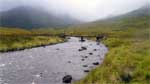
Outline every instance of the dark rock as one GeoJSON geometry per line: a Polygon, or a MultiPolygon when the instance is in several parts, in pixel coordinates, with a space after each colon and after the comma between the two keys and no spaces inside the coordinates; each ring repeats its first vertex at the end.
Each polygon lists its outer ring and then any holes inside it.
{"type": "Polygon", "coordinates": [[[69,37],[67,37],[67,39],[72,39],[69,37]]]}
{"type": "Polygon", "coordinates": [[[85,47],[80,47],[82,48],[77,50],[80,51],[87,50],[87,48],[85,47]]]}
{"type": "Polygon", "coordinates": [[[84,58],[88,58],[88,56],[84,56],[84,58]]]}
{"type": "Polygon", "coordinates": [[[88,67],[88,65],[83,65],[83,67],[88,67]]]}
{"type": "Polygon", "coordinates": [[[81,59],[83,61],[86,59],[81,59]]]}
{"type": "Polygon", "coordinates": [[[89,72],[89,70],[84,70],[84,72],[89,72]]]}
{"type": "Polygon", "coordinates": [[[71,83],[72,79],[72,76],[71,75],[67,75],[63,77],[63,83],[71,83]]]}
{"type": "Polygon", "coordinates": [[[43,75],[43,73],[40,73],[40,77],[44,76],[43,75]]]}
{"type": "Polygon", "coordinates": [[[68,63],[71,63],[71,61],[68,61],[68,63]]]}
{"type": "Polygon", "coordinates": [[[89,55],[93,55],[93,53],[89,53],[89,55]]]}
{"type": "Polygon", "coordinates": [[[78,49],[78,51],[82,51],[82,49],[78,49]]]}
{"type": "Polygon", "coordinates": [[[85,47],[81,47],[82,50],[87,50],[87,48],[85,47]]]}
{"type": "Polygon", "coordinates": [[[99,65],[99,62],[95,62],[95,63],[92,64],[94,65],[99,65]]]}
{"type": "Polygon", "coordinates": [[[97,51],[97,49],[94,49],[94,51],[97,51]]]}
{"type": "Polygon", "coordinates": [[[97,45],[100,45],[99,41],[98,43],[97,41],[97,45]]]}

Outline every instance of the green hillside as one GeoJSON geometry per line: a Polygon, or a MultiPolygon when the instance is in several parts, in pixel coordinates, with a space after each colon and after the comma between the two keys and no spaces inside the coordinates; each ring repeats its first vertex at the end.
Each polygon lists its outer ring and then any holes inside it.
{"type": "MultiPolygon", "coordinates": [[[[74,34],[103,34],[107,36],[107,39],[103,40],[103,42],[109,49],[109,51],[102,65],[95,69],[90,72],[87,77],[77,82],[77,84],[122,84],[126,83],[133,84],[149,84],[150,82],[150,44],[149,46],[150,40],[150,14],[145,14],[143,13],[147,13],[147,11],[146,11],[142,13],[144,14],[143,15],[135,13],[138,15],[134,16],[129,16],[136,12],[132,12],[125,17],[119,18],[118,17],[100,21],[98,21],[84,25],[77,26],[71,27],[74,29],[70,30],[72,29],[68,30],[71,32],[74,32],[74,34]]],[[[141,10],[135,10],[139,12],[142,10],[140,9],[141,10]]]]}

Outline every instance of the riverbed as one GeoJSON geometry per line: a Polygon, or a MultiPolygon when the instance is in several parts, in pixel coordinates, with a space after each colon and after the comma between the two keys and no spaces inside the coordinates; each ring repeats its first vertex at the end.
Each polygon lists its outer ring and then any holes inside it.
{"type": "Polygon", "coordinates": [[[85,77],[88,73],[88,71],[89,71],[95,68],[101,64],[108,50],[106,46],[100,43],[99,46],[96,42],[88,40],[84,41],[86,42],[81,42],[80,43],[79,38],[74,37],[70,37],[67,42],[54,45],[40,47],[36,48],[28,49],[21,51],[10,52],[4,53],[0,53],[0,84],[64,84],[62,81],[63,77],[67,75],[71,75],[74,81],[80,80],[80,79],[85,77]]]}

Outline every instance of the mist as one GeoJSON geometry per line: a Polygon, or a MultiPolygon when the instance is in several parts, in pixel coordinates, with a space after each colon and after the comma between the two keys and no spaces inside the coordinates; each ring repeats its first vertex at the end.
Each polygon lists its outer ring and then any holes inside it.
{"type": "Polygon", "coordinates": [[[116,16],[117,15],[126,13],[131,11],[137,9],[146,4],[150,4],[150,0],[0,0],[0,11],[6,11],[13,8],[21,6],[30,6],[38,8],[42,10],[44,10],[57,14],[64,14],[72,17],[82,21],[93,21],[98,19],[102,19],[108,17],[116,16]]]}

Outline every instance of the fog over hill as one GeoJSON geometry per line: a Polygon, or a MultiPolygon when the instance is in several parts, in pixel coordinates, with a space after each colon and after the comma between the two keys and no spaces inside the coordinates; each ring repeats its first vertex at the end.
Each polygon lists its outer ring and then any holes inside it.
{"type": "Polygon", "coordinates": [[[40,0],[29,0],[31,1],[23,0],[0,0],[0,26],[5,27],[16,27],[28,29],[35,28],[47,28],[54,27],[52,28],[63,27],[78,24],[84,22],[100,21],[103,19],[109,18],[109,21],[111,16],[111,19],[117,19],[130,16],[132,17],[134,16],[146,14],[149,14],[149,7],[150,1],[148,0],[122,0],[112,0],[108,1],[100,0],[93,0],[89,1],[85,0],[40,0]]]}
{"type": "Polygon", "coordinates": [[[68,26],[74,24],[80,23],[80,21],[66,15],[61,15],[63,14],[57,15],[53,13],[50,13],[44,10],[39,9],[31,7],[22,6],[20,7],[14,8],[10,10],[3,12],[0,13],[0,22],[1,20],[0,26],[5,27],[16,27],[29,29],[32,28],[38,28],[55,27],[61,27],[68,26]]]}
{"type": "Polygon", "coordinates": [[[0,11],[3,11],[10,10],[10,9],[22,6],[29,6],[37,8],[43,10],[43,9],[50,13],[55,13],[56,15],[58,14],[62,14],[73,17],[80,20],[85,21],[94,21],[100,19],[101,19],[112,16],[116,16],[120,14],[124,14],[126,13],[134,10],[137,9],[146,4],[150,4],[150,0],[0,0],[0,11]]]}

